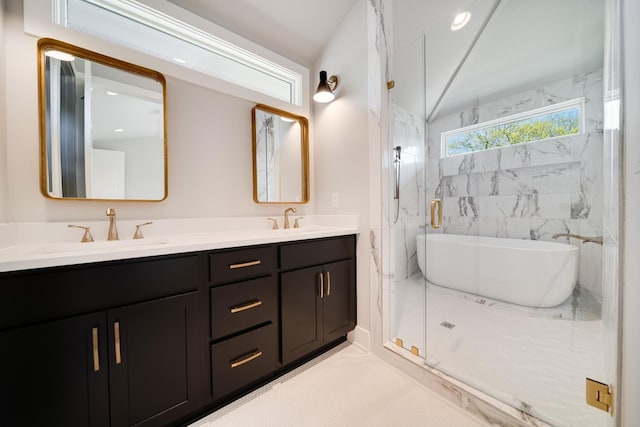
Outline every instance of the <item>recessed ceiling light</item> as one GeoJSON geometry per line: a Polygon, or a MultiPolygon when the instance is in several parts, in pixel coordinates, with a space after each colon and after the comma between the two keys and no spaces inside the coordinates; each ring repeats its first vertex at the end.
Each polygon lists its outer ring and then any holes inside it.
{"type": "Polygon", "coordinates": [[[450,26],[451,30],[453,31],[457,31],[461,29],[468,24],[469,21],[471,17],[471,13],[467,11],[463,11],[463,12],[457,14],[453,20],[450,26]]]}
{"type": "Polygon", "coordinates": [[[186,64],[188,62],[185,60],[180,58],[174,57],[173,60],[178,63],[182,64],[186,64]]]}
{"type": "Polygon", "coordinates": [[[73,55],[63,52],[56,50],[49,50],[45,52],[45,56],[47,56],[63,61],[72,61],[76,58],[73,55]]]}
{"type": "Polygon", "coordinates": [[[112,96],[117,96],[118,94],[118,93],[111,91],[106,91],[106,94],[112,96]]]}
{"type": "Polygon", "coordinates": [[[114,132],[122,132],[125,130],[121,128],[117,128],[119,129],[114,129],[114,132]]]}

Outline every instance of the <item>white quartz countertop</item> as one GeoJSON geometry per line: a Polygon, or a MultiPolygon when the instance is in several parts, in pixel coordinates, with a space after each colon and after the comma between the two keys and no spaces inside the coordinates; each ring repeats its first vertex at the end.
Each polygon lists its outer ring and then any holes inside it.
{"type": "Polygon", "coordinates": [[[14,271],[48,267],[80,264],[172,254],[230,248],[322,238],[354,234],[359,233],[357,221],[328,221],[333,225],[310,224],[297,229],[284,229],[276,230],[260,228],[256,229],[244,227],[240,223],[236,224],[238,228],[234,229],[233,221],[224,224],[226,229],[220,230],[215,225],[204,231],[175,232],[180,226],[161,224],[155,232],[152,227],[145,229],[145,238],[135,240],[130,238],[114,241],[99,240],[96,235],[96,241],[85,243],[77,241],[67,241],[21,242],[0,248],[0,272],[14,271]],[[169,231],[161,234],[157,231],[169,231]]]}

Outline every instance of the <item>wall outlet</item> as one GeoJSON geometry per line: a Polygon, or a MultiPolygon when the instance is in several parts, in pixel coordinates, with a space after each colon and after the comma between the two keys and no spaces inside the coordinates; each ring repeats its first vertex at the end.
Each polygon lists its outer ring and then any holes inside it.
{"type": "Polygon", "coordinates": [[[332,207],[335,208],[339,208],[339,193],[333,193],[332,196],[332,207]]]}

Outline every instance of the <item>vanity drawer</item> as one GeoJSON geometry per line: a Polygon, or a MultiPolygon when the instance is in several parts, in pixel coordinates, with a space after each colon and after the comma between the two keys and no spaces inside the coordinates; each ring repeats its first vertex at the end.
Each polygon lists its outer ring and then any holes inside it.
{"type": "Polygon", "coordinates": [[[351,258],[355,257],[355,235],[348,236],[288,244],[280,245],[280,264],[281,270],[291,270],[310,266],[323,264],[334,261],[351,258]]]}
{"type": "Polygon", "coordinates": [[[260,247],[221,252],[210,254],[210,279],[212,284],[217,284],[228,283],[267,275],[271,274],[276,267],[277,259],[277,250],[275,246],[260,247]]]}
{"type": "Polygon", "coordinates": [[[247,385],[269,374],[278,368],[278,339],[277,328],[273,323],[218,343],[211,346],[212,382],[212,391],[214,400],[218,399],[247,385]]]}
{"type": "Polygon", "coordinates": [[[211,288],[211,339],[217,339],[269,321],[275,322],[278,317],[277,290],[277,283],[276,276],[269,276],[263,278],[211,288]]]}
{"type": "Polygon", "coordinates": [[[0,284],[3,290],[3,296],[0,300],[0,330],[23,325],[37,323],[149,300],[197,290],[203,275],[202,262],[198,255],[188,255],[135,259],[91,264],[49,268],[5,273],[0,274],[0,284]]]}

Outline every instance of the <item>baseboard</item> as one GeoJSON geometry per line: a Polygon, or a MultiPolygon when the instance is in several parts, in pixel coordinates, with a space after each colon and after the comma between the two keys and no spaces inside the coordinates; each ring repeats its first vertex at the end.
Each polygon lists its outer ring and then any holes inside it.
{"type": "Polygon", "coordinates": [[[365,351],[370,352],[371,346],[371,336],[370,331],[363,328],[359,326],[355,326],[357,327],[352,331],[347,334],[347,341],[361,348],[365,351]]]}

